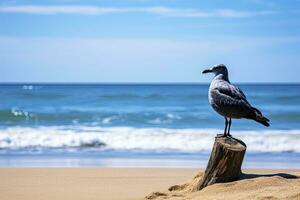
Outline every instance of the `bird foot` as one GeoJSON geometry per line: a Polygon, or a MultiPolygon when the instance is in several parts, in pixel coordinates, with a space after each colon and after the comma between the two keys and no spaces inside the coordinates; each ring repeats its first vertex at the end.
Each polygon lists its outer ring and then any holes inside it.
{"type": "Polygon", "coordinates": [[[227,135],[221,134],[217,134],[216,138],[220,138],[227,137],[227,135]]]}
{"type": "Polygon", "coordinates": [[[232,135],[228,134],[227,135],[221,134],[217,134],[216,138],[224,138],[228,137],[232,138],[232,135]]]}

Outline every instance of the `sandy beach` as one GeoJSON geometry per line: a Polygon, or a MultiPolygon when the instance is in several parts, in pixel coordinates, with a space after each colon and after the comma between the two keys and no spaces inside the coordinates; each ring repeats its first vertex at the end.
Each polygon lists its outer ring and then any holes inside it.
{"type": "Polygon", "coordinates": [[[169,191],[170,186],[192,182],[194,176],[202,170],[196,169],[170,169],[166,168],[162,169],[130,168],[2,168],[0,171],[0,188],[1,200],[28,200],[32,199],[47,200],[63,200],[68,199],[77,200],[78,199],[129,200],[145,199],[146,195],[149,199],[236,199],[300,199],[300,179],[294,178],[290,175],[300,176],[300,170],[245,170],[246,175],[244,179],[235,182],[223,184],[217,184],[208,187],[199,192],[191,193],[182,188],[169,191]]]}

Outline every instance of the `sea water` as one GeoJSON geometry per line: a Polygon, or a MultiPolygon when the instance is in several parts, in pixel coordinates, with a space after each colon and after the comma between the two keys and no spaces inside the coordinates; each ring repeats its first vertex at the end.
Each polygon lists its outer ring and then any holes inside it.
{"type": "MultiPolygon", "coordinates": [[[[216,135],[223,133],[224,123],[224,118],[215,113],[210,106],[207,99],[209,85],[193,84],[1,84],[0,89],[0,166],[49,166],[90,166],[113,167],[205,167],[216,135]]],[[[254,168],[300,168],[300,85],[292,84],[264,84],[260,85],[248,84],[237,84],[245,93],[253,106],[259,108],[270,120],[272,125],[268,128],[251,120],[233,120],[231,134],[247,143],[247,151],[243,167],[254,168]]]]}

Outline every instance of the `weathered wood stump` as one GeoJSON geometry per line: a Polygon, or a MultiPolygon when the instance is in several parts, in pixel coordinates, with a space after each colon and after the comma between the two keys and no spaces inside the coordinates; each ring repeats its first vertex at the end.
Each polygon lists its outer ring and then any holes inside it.
{"type": "Polygon", "coordinates": [[[202,189],[207,186],[216,183],[221,183],[235,181],[240,177],[241,173],[241,168],[244,156],[246,151],[246,147],[245,143],[240,140],[231,137],[227,137],[217,136],[214,143],[213,147],[207,167],[202,177],[199,182],[194,185],[193,191],[197,191],[202,189]]]}

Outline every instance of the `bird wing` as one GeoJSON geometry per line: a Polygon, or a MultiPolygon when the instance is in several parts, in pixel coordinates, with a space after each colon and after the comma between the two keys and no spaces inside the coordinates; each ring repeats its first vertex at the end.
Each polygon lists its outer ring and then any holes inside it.
{"type": "Polygon", "coordinates": [[[211,94],[214,100],[214,103],[225,113],[229,116],[239,117],[243,117],[247,116],[251,113],[253,112],[250,104],[247,100],[246,97],[242,91],[238,88],[228,83],[226,83],[218,86],[211,91],[211,94]]]}
{"type": "Polygon", "coordinates": [[[232,98],[239,100],[243,100],[247,103],[249,104],[248,100],[247,102],[247,98],[246,96],[241,89],[229,83],[225,83],[227,84],[222,84],[219,88],[218,86],[218,90],[222,93],[231,97],[232,98]]]}
{"type": "Polygon", "coordinates": [[[233,85],[230,86],[232,86],[237,90],[244,99],[245,100],[247,100],[247,97],[246,96],[240,88],[233,85]]]}

